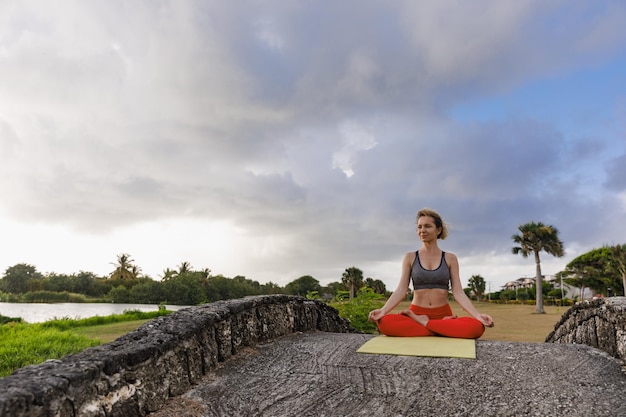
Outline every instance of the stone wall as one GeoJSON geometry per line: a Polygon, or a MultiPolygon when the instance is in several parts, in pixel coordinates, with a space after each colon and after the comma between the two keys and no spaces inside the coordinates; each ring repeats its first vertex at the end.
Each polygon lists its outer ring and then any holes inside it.
{"type": "Polygon", "coordinates": [[[545,342],[583,344],[595,347],[608,353],[622,362],[626,364],[626,297],[610,297],[577,304],[566,312],[555,326],[555,330],[548,335],[545,342]]]}
{"type": "Polygon", "coordinates": [[[339,317],[336,310],[321,302],[285,295],[269,295],[224,301],[183,309],[169,315],[149,321],[136,330],[112,342],[57,360],[51,360],[39,365],[25,367],[0,380],[0,416],[23,417],[46,416],[143,416],[160,408],[168,398],[184,393],[204,375],[215,369],[219,362],[225,361],[244,347],[278,338],[289,333],[313,331],[338,332],[353,332],[347,321],[339,317]]]}

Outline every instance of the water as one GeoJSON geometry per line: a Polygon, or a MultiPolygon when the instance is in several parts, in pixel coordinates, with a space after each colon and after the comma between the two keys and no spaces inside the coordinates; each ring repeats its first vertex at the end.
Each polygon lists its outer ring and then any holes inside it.
{"type": "MultiPolygon", "coordinates": [[[[157,311],[159,306],[155,304],[125,304],[103,303],[56,303],[52,304],[44,303],[12,303],[0,302],[0,315],[11,317],[20,317],[25,321],[29,323],[45,322],[52,319],[59,318],[81,319],[96,316],[107,316],[113,314],[121,314],[126,310],[139,310],[144,312],[157,311]]],[[[188,306],[181,306],[169,305],[165,307],[169,310],[175,311],[188,306]]]]}

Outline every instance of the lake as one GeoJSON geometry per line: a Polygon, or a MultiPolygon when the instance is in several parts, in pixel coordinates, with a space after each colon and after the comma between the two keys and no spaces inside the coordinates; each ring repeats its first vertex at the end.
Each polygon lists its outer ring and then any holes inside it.
{"type": "MultiPolygon", "coordinates": [[[[126,310],[137,310],[145,312],[158,311],[158,305],[154,304],[125,304],[103,303],[56,303],[52,304],[44,303],[12,303],[0,302],[0,315],[11,317],[21,317],[25,322],[32,323],[44,322],[56,318],[63,318],[78,319],[96,316],[107,316],[113,314],[121,314],[126,310]]],[[[166,305],[167,310],[175,311],[188,306],[166,305]]]]}

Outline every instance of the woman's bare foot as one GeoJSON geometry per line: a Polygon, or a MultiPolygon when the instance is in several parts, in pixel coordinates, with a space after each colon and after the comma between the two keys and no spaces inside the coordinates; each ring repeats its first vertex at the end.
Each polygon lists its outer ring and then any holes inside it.
{"type": "Polygon", "coordinates": [[[442,318],[442,320],[453,319],[455,319],[459,317],[455,315],[452,316],[446,316],[442,318]]]}
{"type": "Polygon", "coordinates": [[[426,315],[417,315],[412,311],[409,309],[405,310],[402,310],[400,314],[404,315],[412,319],[423,326],[426,326],[429,320],[428,316],[426,315]]]}

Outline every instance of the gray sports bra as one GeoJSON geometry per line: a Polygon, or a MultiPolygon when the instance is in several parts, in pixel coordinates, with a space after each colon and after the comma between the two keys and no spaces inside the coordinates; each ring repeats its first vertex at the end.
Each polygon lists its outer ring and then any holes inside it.
{"type": "Polygon", "coordinates": [[[431,270],[424,269],[421,264],[419,258],[419,251],[416,251],[416,256],[411,269],[411,278],[414,290],[436,288],[449,290],[450,272],[447,264],[445,261],[445,252],[442,250],[442,255],[441,262],[438,268],[431,270]]]}

